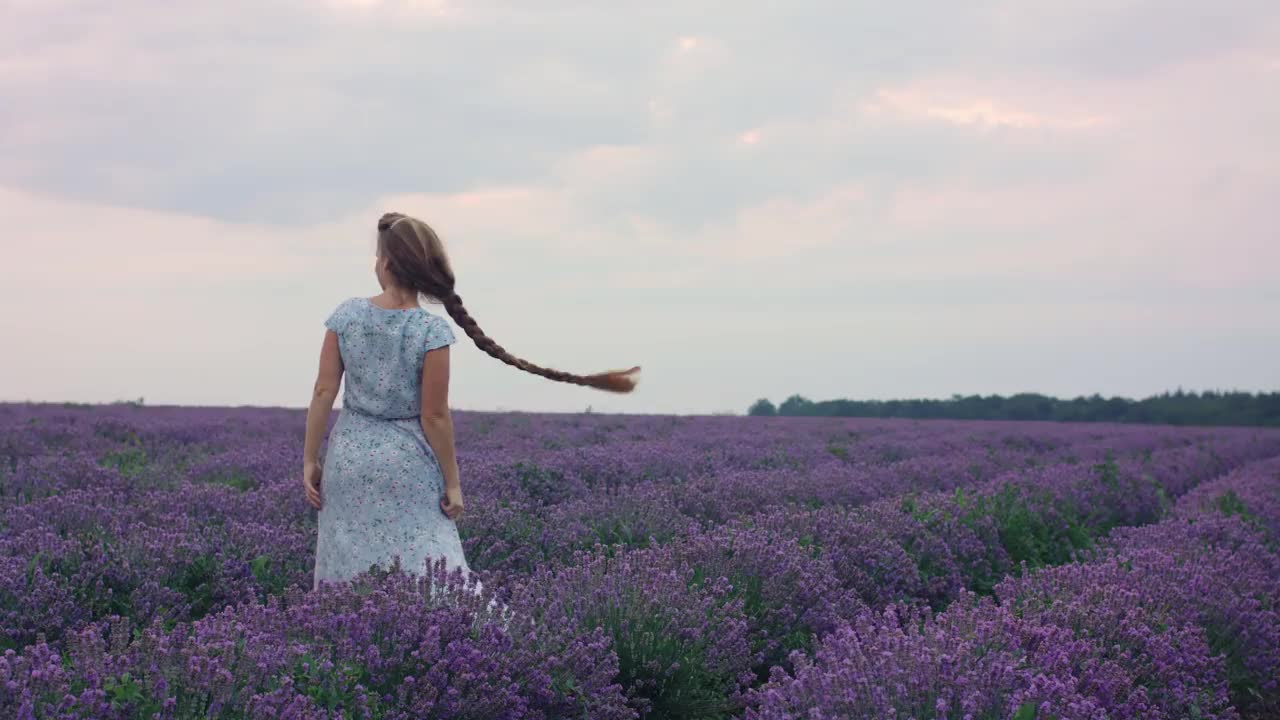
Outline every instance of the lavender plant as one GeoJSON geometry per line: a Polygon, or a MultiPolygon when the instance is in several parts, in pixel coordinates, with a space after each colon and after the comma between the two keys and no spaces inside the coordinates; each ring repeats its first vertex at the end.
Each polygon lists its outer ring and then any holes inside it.
{"type": "Polygon", "coordinates": [[[35,718],[722,718],[916,717],[921,718],[1259,718],[1280,715],[1280,432],[1248,429],[820,419],[456,413],[459,454],[470,510],[459,523],[481,590],[436,568],[374,570],[349,585],[310,591],[315,515],[297,487],[302,412],[290,410],[9,404],[0,412],[0,717],[35,718]]]}

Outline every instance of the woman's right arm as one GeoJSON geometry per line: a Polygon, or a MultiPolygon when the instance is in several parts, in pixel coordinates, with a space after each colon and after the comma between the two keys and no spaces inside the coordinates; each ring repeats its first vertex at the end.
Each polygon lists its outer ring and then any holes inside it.
{"type": "Polygon", "coordinates": [[[443,471],[446,496],[453,504],[461,505],[459,469],[456,458],[452,420],[448,405],[449,363],[449,348],[448,345],[425,352],[422,371],[421,394],[421,412],[420,421],[425,436],[443,471]]]}

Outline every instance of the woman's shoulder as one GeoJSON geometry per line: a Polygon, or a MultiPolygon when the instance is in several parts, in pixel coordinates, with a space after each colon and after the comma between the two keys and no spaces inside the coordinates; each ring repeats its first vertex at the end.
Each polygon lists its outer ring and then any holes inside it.
{"type": "Polygon", "coordinates": [[[357,312],[359,308],[363,303],[365,299],[361,297],[352,296],[343,300],[333,309],[325,323],[328,328],[336,332],[340,332],[357,312]]]}
{"type": "Polygon", "coordinates": [[[421,308],[424,322],[428,327],[439,327],[450,328],[450,319],[445,315],[431,311],[425,308],[421,308]]]}
{"type": "Polygon", "coordinates": [[[373,306],[369,298],[364,296],[352,296],[343,300],[339,303],[338,308],[351,312],[358,312],[366,310],[373,306]]]}
{"type": "Polygon", "coordinates": [[[426,345],[428,350],[452,344],[456,341],[449,322],[445,317],[422,308],[425,332],[426,345]]]}

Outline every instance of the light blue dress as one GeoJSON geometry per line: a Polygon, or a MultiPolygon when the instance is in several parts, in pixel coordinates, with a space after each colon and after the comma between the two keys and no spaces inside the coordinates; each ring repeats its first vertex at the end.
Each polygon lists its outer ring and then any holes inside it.
{"type": "Polygon", "coordinates": [[[470,576],[456,523],[439,509],[445,486],[441,468],[420,426],[421,371],[425,352],[455,343],[455,336],[446,320],[420,308],[391,310],[378,307],[366,298],[350,298],[339,305],[324,325],[337,334],[345,372],[343,407],[330,436],[323,464],[313,589],[323,581],[345,581],[375,565],[388,569],[398,554],[404,571],[422,576],[433,561],[443,556],[449,569],[460,567],[470,576]]]}

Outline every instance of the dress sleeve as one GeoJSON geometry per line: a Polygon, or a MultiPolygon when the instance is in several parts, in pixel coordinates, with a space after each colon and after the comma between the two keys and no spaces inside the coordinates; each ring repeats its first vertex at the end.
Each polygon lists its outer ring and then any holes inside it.
{"type": "Polygon", "coordinates": [[[448,322],[441,317],[432,314],[428,318],[428,328],[425,336],[424,353],[443,347],[454,344],[457,340],[448,322]]]}
{"type": "Polygon", "coordinates": [[[340,303],[325,321],[325,327],[330,330],[336,333],[341,334],[348,322],[350,314],[349,310],[351,303],[350,299],[340,303]]]}

